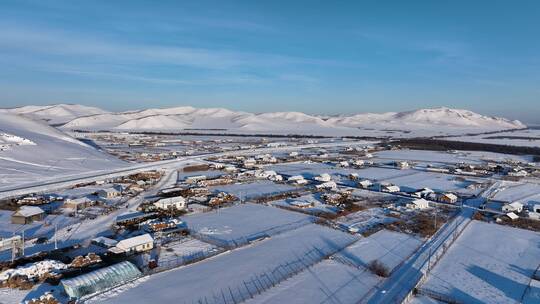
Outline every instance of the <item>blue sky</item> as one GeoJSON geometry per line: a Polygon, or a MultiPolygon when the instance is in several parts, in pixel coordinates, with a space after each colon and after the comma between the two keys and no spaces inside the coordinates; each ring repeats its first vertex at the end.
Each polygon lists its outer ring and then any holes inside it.
{"type": "Polygon", "coordinates": [[[7,107],[29,104],[79,103],[115,110],[186,105],[201,107],[220,107],[257,112],[270,111],[300,111],[316,114],[398,111],[427,107],[448,106],[540,123],[540,1],[211,1],[20,1],[2,0],[0,6],[0,105],[7,107]]]}

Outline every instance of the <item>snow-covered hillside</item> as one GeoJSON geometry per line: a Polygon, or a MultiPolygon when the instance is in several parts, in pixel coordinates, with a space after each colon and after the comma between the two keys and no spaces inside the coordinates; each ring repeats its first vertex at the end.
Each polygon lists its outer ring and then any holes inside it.
{"type": "Polygon", "coordinates": [[[107,111],[98,108],[81,105],[67,104],[56,104],[58,105],[38,106],[26,106],[8,109],[0,109],[0,113],[21,114],[34,119],[38,119],[46,121],[49,125],[57,125],[62,124],[79,117],[107,113],[107,111]]]}
{"type": "Polygon", "coordinates": [[[73,174],[124,166],[125,163],[99,151],[92,147],[83,143],[40,121],[34,120],[20,115],[0,113],[0,162],[0,185],[16,182],[30,182],[61,175],[73,174]]]}
{"type": "Polygon", "coordinates": [[[297,112],[283,112],[255,114],[244,112],[238,112],[220,108],[199,109],[191,107],[176,107],[172,108],[98,114],[76,118],[64,124],[61,128],[71,130],[77,129],[88,130],[157,131],[180,131],[188,129],[211,130],[221,130],[229,132],[249,133],[300,134],[325,135],[345,135],[368,136],[387,135],[384,131],[397,129],[414,135],[421,136],[469,133],[521,128],[526,127],[520,122],[502,118],[485,116],[470,111],[445,108],[424,109],[407,112],[393,112],[378,114],[368,113],[330,117],[315,116],[297,112]]]}

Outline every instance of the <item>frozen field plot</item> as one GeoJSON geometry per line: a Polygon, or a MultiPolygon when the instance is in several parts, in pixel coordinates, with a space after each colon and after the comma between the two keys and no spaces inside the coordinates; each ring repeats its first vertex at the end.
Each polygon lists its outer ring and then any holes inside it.
{"type": "MultiPolygon", "coordinates": [[[[453,164],[462,162],[474,164],[482,163],[483,160],[494,160],[498,161],[507,160],[514,160],[527,162],[531,160],[531,156],[524,156],[481,151],[460,151],[457,153],[452,153],[437,151],[409,150],[387,150],[378,152],[374,155],[376,159],[414,161],[419,162],[440,163],[442,164],[449,163],[453,164]]],[[[450,137],[444,140],[452,140],[450,137]]]]}
{"type": "MultiPolygon", "coordinates": [[[[436,292],[463,303],[520,303],[532,276],[540,261],[540,234],[530,231],[477,221],[473,221],[438,263],[421,288],[436,292]]],[[[537,287],[528,292],[538,293],[537,287]]],[[[539,303],[533,301],[529,303],[539,303]]]]}
{"type": "MultiPolygon", "coordinates": [[[[287,232],[249,246],[234,250],[197,263],[154,275],[140,280],[133,286],[127,286],[123,292],[118,289],[92,299],[91,303],[196,303],[200,300],[204,303],[224,303],[223,298],[229,303],[233,303],[232,296],[236,299],[248,298],[250,293],[257,293],[255,286],[249,285],[253,278],[258,276],[263,282],[270,279],[260,275],[268,273],[282,265],[306,257],[307,253],[314,252],[314,248],[326,254],[333,253],[347,246],[356,240],[354,236],[322,226],[313,224],[291,231],[287,232]]],[[[284,267],[281,272],[286,272],[284,267]]]]}
{"type": "Polygon", "coordinates": [[[540,185],[538,184],[521,182],[499,181],[492,186],[485,194],[485,196],[491,199],[506,202],[510,202],[519,201],[523,203],[532,205],[540,203],[540,185]]]}
{"type": "Polygon", "coordinates": [[[216,212],[203,213],[184,217],[189,229],[194,233],[213,243],[222,244],[226,246],[230,243],[250,241],[267,235],[271,235],[296,228],[307,224],[312,221],[312,217],[304,214],[299,213],[262,205],[247,203],[226,208],[220,209],[216,212]]]}
{"type": "Polygon", "coordinates": [[[337,212],[337,208],[333,206],[325,204],[320,198],[318,194],[310,194],[308,195],[304,195],[300,197],[296,198],[289,198],[281,200],[274,201],[270,204],[278,206],[282,206],[301,210],[315,214],[322,213],[327,213],[334,214],[337,212]],[[302,205],[297,204],[300,203],[308,203],[313,205],[310,207],[298,207],[302,205]]]}
{"type": "Polygon", "coordinates": [[[371,209],[364,210],[349,214],[347,216],[339,218],[340,219],[336,222],[343,227],[356,230],[360,233],[376,225],[386,223],[390,223],[396,220],[395,218],[387,216],[385,212],[382,208],[369,208],[371,209]]]}
{"type": "Polygon", "coordinates": [[[358,303],[367,292],[379,282],[380,278],[374,275],[366,269],[356,269],[333,260],[324,260],[284,282],[258,296],[246,302],[250,304],[261,303],[269,304],[272,303],[336,303],[349,304],[358,303]]]}
{"type": "Polygon", "coordinates": [[[361,266],[366,267],[372,260],[377,260],[386,266],[390,272],[397,266],[404,261],[416,251],[421,245],[423,241],[407,234],[385,230],[381,230],[376,233],[366,238],[361,239],[337,254],[338,258],[343,258],[357,266],[361,266]]]}
{"type": "Polygon", "coordinates": [[[403,176],[386,179],[383,181],[398,185],[405,190],[408,188],[411,190],[419,189],[427,187],[440,192],[450,191],[469,194],[473,192],[479,192],[481,189],[473,190],[466,189],[474,181],[470,180],[461,180],[452,175],[418,171],[413,171],[412,174],[403,176]]]}
{"type": "Polygon", "coordinates": [[[289,191],[297,189],[292,186],[284,184],[279,184],[266,180],[262,181],[258,181],[251,183],[233,184],[210,187],[208,188],[213,192],[225,192],[233,195],[239,198],[244,199],[248,199],[266,195],[271,195],[289,191]]]}

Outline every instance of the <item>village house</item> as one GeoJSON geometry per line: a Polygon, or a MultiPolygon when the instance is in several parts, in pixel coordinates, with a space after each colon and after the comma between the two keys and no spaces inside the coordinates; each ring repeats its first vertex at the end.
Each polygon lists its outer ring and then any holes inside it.
{"type": "Polygon", "coordinates": [[[289,203],[291,204],[289,205],[302,209],[304,209],[313,207],[315,205],[311,202],[301,201],[293,201],[289,203]]]}
{"type": "Polygon", "coordinates": [[[363,180],[359,182],[358,181],[358,186],[364,189],[366,189],[372,186],[373,184],[370,180],[364,179],[366,180],[363,180]]]}
{"type": "Polygon", "coordinates": [[[457,195],[456,195],[452,193],[444,193],[440,195],[438,199],[439,201],[444,203],[453,204],[457,203],[458,199],[457,195]]]}
{"type": "Polygon", "coordinates": [[[508,204],[504,204],[502,207],[502,211],[504,212],[508,212],[521,213],[523,210],[523,204],[519,202],[515,202],[508,204]]]}
{"type": "Polygon", "coordinates": [[[335,182],[331,181],[327,182],[325,182],[315,186],[317,190],[318,189],[329,189],[333,190],[337,189],[337,184],[335,182]]]}
{"type": "Polygon", "coordinates": [[[300,175],[295,175],[297,176],[292,176],[288,178],[288,182],[298,185],[304,185],[308,183],[308,181],[304,179],[304,177],[300,175]]]}
{"type": "Polygon", "coordinates": [[[428,188],[423,188],[416,191],[417,192],[412,193],[412,196],[419,198],[425,198],[429,196],[431,194],[435,192],[432,189],[428,188]]]}
{"type": "Polygon", "coordinates": [[[346,161],[341,161],[335,166],[339,167],[343,167],[344,168],[349,167],[349,163],[346,161]]]}
{"type": "Polygon", "coordinates": [[[66,208],[70,208],[76,210],[81,210],[86,208],[92,205],[92,201],[89,198],[85,197],[80,197],[82,198],[71,199],[67,199],[64,203],[64,207],[66,208]]]}
{"type": "Polygon", "coordinates": [[[400,169],[409,169],[410,167],[409,163],[404,161],[398,161],[400,162],[396,162],[395,165],[397,167],[400,169]]]}
{"type": "Polygon", "coordinates": [[[318,176],[314,178],[315,180],[323,182],[327,182],[331,181],[331,176],[327,173],[323,173],[318,176]]]}
{"type": "Polygon", "coordinates": [[[245,168],[251,168],[256,166],[257,162],[254,158],[251,158],[244,160],[243,165],[245,168]]]}
{"type": "Polygon", "coordinates": [[[197,176],[192,176],[186,177],[185,182],[189,184],[193,184],[203,180],[206,180],[207,178],[207,176],[203,175],[199,175],[197,176]]]}
{"type": "Polygon", "coordinates": [[[22,206],[15,212],[11,216],[11,222],[14,224],[29,224],[36,221],[40,221],[44,219],[46,215],[44,211],[40,208],[35,206],[22,206]]]}
{"type": "Polygon", "coordinates": [[[383,192],[393,193],[398,192],[400,191],[400,187],[395,185],[389,184],[381,184],[380,187],[380,191],[383,192]]]}
{"type": "Polygon", "coordinates": [[[110,188],[102,189],[99,191],[98,192],[98,196],[105,199],[110,199],[118,197],[120,197],[122,192],[115,187],[108,187],[110,188]]]}
{"type": "Polygon", "coordinates": [[[406,207],[410,209],[424,209],[429,208],[429,201],[426,200],[422,198],[421,199],[417,199],[411,202],[406,204],[406,207]]]}
{"type": "Polygon", "coordinates": [[[122,240],[117,243],[116,246],[109,249],[111,252],[119,254],[120,253],[133,253],[142,252],[150,250],[154,247],[154,241],[150,233],[141,235],[122,240]]]}
{"type": "Polygon", "coordinates": [[[185,199],[181,196],[176,197],[166,198],[161,199],[154,203],[154,204],[158,209],[167,210],[175,209],[176,210],[183,210],[187,208],[187,203],[185,199]]]}

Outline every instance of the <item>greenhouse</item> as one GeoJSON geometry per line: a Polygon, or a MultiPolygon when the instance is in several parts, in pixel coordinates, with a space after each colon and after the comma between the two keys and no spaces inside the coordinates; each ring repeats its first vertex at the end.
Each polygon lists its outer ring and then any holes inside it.
{"type": "Polygon", "coordinates": [[[102,291],[121,284],[141,276],[141,273],[137,267],[130,262],[125,261],[120,263],[116,264],[100,269],[91,272],[74,278],[61,280],[61,283],[67,295],[72,298],[80,298],[86,295],[102,291]]]}

